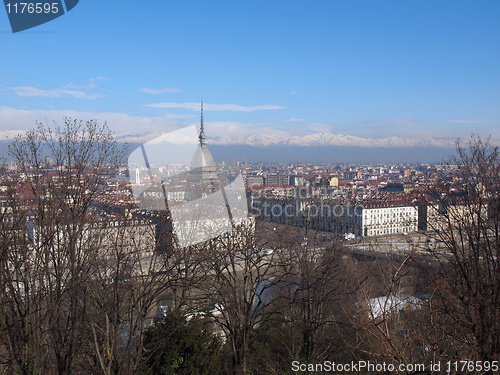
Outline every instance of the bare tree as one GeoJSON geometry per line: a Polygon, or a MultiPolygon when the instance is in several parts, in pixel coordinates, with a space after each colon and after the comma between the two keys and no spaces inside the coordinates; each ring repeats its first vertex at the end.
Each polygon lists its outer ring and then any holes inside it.
{"type": "Polygon", "coordinates": [[[204,282],[200,285],[204,292],[205,300],[212,305],[212,314],[216,324],[225,338],[231,359],[230,368],[230,373],[248,373],[248,360],[251,339],[271,300],[267,292],[271,289],[274,282],[272,270],[271,252],[265,251],[255,239],[253,223],[250,221],[236,228],[233,232],[210,241],[206,245],[205,250],[207,255],[206,260],[207,273],[204,282]]]}
{"type": "Polygon", "coordinates": [[[5,345],[9,366],[24,373],[70,373],[74,371],[77,356],[84,346],[82,342],[86,325],[86,315],[89,302],[88,282],[93,277],[95,259],[99,259],[99,250],[102,236],[95,236],[90,225],[93,219],[89,214],[90,205],[104,178],[104,174],[116,169],[125,153],[117,145],[107,127],[92,120],[87,122],[65,119],[63,126],[55,125],[54,129],[39,123],[37,128],[14,140],[8,151],[18,164],[17,174],[12,174],[12,193],[2,225],[12,225],[15,221],[14,236],[6,242],[4,250],[9,256],[2,259],[1,272],[5,287],[2,294],[4,314],[3,328],[8,333],[7,340],[10,344],[5,345]],[[11,342],[20,338],[22,345],[11,342]]]}
{"type": "Polygon", "coordinates": [[[31,203],[31,196],[23,196],[25,189],[22,193],[17,185],[19,181],[19,175],[8,174],[4,169],[2,176],[3,192],[0,224],[1,228],[0,285],[2,285],[0,296],[0,355],[2,372],[13,372],[25,374],[36,374],[44,372],[50,368],[50,361],[47,355],[47,344],[44,330],[48,321],[48,315],[45,309],[41,308],[45,302],[45,298],[39,291],[40,260],[36,258],[36,253],[29,240],[26,222],[27,218],[26,211],[23,206],[31,203]]]}
{"type": "Polygon", "coordinates": [[[437,241],[437,245],[429,246],[429,250],[440,263],[440,276],[436,281],[435,305],[447,320],[447,334],[451,342],[459,350],[460,357],[485,361],[499,359],[500,351],[500,214],[499,210],[500,182],[500,164],[498,147],[492,146],[489,141],[473,135],[465,147],[457,142],[457,156],[453,157],[448,165],[450,175],[442,177],[435,189],[430,192],[438,204],[430,207],[429,220],[430,236],[437,241]]]}
{"type": "Polygon", "coordinates": [[[170,286],[171,274],[168,259],[162,255],[155,254],[155,229],[152,224],[141,220],[124,218],[118,221],[98,223],[92,230],[96,231],[94,238],[100,238],[99,256],[92,264],[92,273],[86,283],[89,300],[86,313],[86,321],[89,326],[85,340],[87,357],[94,358],[94,364],[88,369],[88,361],[81,360],[79,365],[88,371],[99,369],[103,374],[129,374],[136,373],[141,363],[144,330],[151,322],[156,313],[155,307],[160,296],[170,286]]]}
{"type": "Polygon", "coordinates": [[[301,241],[290,246],[283,253],[284,261],[282,265],[284,273],[283,279],[287,280],[286,287],[282,288],[285,297],[282,301],[284,309],[285,326],[289,330],[291,339],[288,345],[292,358],[307,361],[321,361],[339,353],[338,342],[341,338],[339,334],[339,329],[344,329],[346,321],[344,311],[349,310],[352,301],[349,295],[350,291],[347,274],[347,264],[342,257],[340,242],[336,241],[325,243],[320,233],[305,229],[297,232],[301,237],[301,241]]]}

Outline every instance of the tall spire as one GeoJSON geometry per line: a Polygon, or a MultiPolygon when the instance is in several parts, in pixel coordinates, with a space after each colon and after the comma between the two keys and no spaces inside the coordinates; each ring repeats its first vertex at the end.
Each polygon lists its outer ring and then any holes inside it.
{"type": "Polygon", "coordinates": [[[203,99],[201,102],[201,121],[199,138],[200,142],[200,146],[202,147],[206,146],[206,137],[204,131],[204,127],[203,108],[203,99]]]}

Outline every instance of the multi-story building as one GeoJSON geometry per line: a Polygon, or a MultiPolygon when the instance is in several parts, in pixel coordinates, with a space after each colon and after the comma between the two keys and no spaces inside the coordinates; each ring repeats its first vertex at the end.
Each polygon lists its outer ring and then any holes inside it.
{"type": "Polygon", "coordinates": [[[402,199],[396,199],[392,201],[373,200],[359,201],[320,199],[311,198],[307,199],[302,199],[294,197],[260,197],[252,200],[253,213],[259,218],[263,220],[313,229],[341,234],[346,233],[352,233],[358,236],[372,236],[409,233],[418,231],[418,208],[407,201],[402,199]]]}
{"type": "Polygon", "coordinates": [[[379,202],[365,202],[363,205],[361,227],[362,236],[372,236],[392,234],[400,234],[414,232],[418,231],[418,207],[406,204],[394,204],[379,202]]]}
{"type": "Polygon", "coordinates": [[[263,186],[264,184],[264,179],[262,175],[247,175],[246,180],[246,185],[248,188],[252,188],[254,186],[263,186]]]}
{"type": "Polygon", "coordinates": [[[284,174],[280,172],[276,172],[278,173],[267,173],[264,180],[264,184],[267,186],[277,186],[290,185],[290,176],[284,174]]]}

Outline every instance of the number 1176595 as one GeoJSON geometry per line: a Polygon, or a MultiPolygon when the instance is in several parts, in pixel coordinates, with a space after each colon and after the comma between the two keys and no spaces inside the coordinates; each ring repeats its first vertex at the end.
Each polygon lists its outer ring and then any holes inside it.
{"type": "Polygon", "coordinates": [[[27,13],[32,14],[34,13],[39,14],[44,13],[46,14],[51,13],[55,14],[59,12],[59,4],[55,2],[56,3],[42,3],[20,2],[15,2],[11,3],[6,3],[7,12],[17,14],[27,13]]]}
{"type": "Polygon", "coordinates": [[[465,372],[498,371],[499,367],[498,365],[498,361],[477,361],[462,360],[458,361],[446,361],[446,369],[448,373],[452,371],[457,372],[465,372]]]}

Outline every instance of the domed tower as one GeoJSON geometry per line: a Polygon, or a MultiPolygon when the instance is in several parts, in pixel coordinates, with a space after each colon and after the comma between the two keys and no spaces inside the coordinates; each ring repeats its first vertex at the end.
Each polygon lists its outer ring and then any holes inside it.
{"type": "Polygon", "coordinates": [[[216,168],[216,164],[211,153],[207,147],[206,141],[206,137],[204,131],[203,103],[203,102],[202,100],[201,105],[201,119],[199,139],[199,143],[198,147],[192,157],[190,165],[190,174],[199,175],[201,181],[213,181],[217,180],[216,168]]]}

